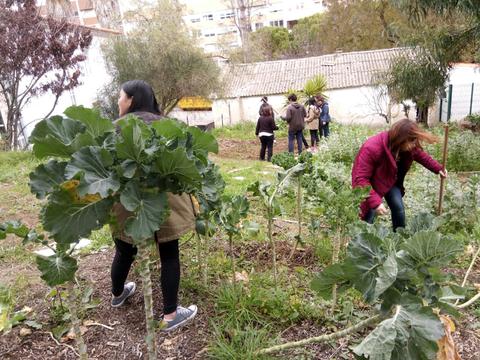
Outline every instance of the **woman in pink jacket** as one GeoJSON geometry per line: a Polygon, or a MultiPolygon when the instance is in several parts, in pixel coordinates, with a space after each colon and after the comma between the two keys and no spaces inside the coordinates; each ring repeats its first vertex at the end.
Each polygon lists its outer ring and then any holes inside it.
{"type": "Polygon", "coordinates": [[[404,190],[403,181],[414,160],[431,171],[443,177],[447,177],[447,171],[427,153],[423,150],[421,142],[434,143],[438,141],[437,137],[422,130],[415,122],[405,119],[396,122],[388,131],[382,132],[368,139],[361,147],[354,162],[352,170],[352,187],[372,187],[369,196],[360,204],[361,218],[372,224],[376,215],[384,215],[388,212],[382,201],[384,197],[390,209],[394,232],[399,227],[405,227],[405,211],[403,201],[404,190]]]}

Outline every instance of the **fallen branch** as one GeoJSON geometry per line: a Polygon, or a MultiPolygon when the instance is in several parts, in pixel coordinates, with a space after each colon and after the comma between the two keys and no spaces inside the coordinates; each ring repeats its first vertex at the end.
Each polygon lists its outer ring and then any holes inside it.
{"type": "Polygon", "coordinates": [[[55,338],[52,332],[44,332],[44,333],[49,335],[55,343],[59,346],[64,346],[68,348],[78,357],[80,356],[78,352],[70,345],[61,343],[55,338]]]}
{"type": "Polygon", "coordinates": [[[370,325],[374,324],[378,322],[382,319],[382,315],[376,315],[374,316],[362,321],[355,325],[346,329],[329,334],[316,337],[309,338],[298,341],[290,342],[279,345],[274,346],[257,351],[254,355],[270,354],[275,352],[302,346],[313,343],[321,343],[330,341],[338,339],[344,337],[349,334],[357,332],[370,325]]]}
{"type": "Polygon", "coordinates": [[[114,328],[101,323],[88,321],[86,321],[85,320],[84,325],[88,327],[91,326],[97,326],[105,328],[109,330],[114,330],[114,328]]]}
{"type": "Polygon", "coordinates": [[[457,305],[456,308],[461,309],[465,308],[471,305],[477,301],[479,298],[480,300],[480,292],[476,294],[476,295],[466,302],[460,305],[457,305]]]}
{"type": "MultiPolygon", "coordinates": [[[[461,287],[463,288],[466,284],[468,277],[473,267],[478,256],[480,252],[480,244],[476,252],[473,257],[469,267],[464,277],[461,287]]],[[[455,305],[457,305],[459,301],[458,299],[455,303],[455,305]]]]}

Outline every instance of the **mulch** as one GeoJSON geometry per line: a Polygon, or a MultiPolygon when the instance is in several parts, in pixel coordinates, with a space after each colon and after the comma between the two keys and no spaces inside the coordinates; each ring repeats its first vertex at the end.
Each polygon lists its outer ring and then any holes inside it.
{"type": "MultiPolygon", "coordinates": [[[[101,301],[99,305],[88,312],[85,318],[114,328],[110,330],[100,326],[90,326],[84,336],[88,350],[90,359],[146,359],[145,332],[145,324],[141,280],[133,270],[129,277],[138,284],[137,294],[128,300],[128,305],[117,309],[110,308],[111,286],[109,269],[113,255],[113,249],[107,250],[86,256],[81,259],[78,277],[93,285],[94,291],[93,298],[101,301]]],[[[28,360],[57,359],[76,359],[74,352],[63,343],[57,344],[48,333],[48,329],[53,326],[50,319],[48,302],[45,298],[49,288],[39,279],[39,275],[34,265],[25,265],[0,262],[1,284],[11,284],[19,273],[26,278],[33,279],[26,292],[19,295],[18,310],[26,305],[34,309],[37,321],[43,324],[43,329],[34,331],[31,335],[21,337],[19,333],[22,326],[17,326],[9,333],[0,337],[0,359],[24,359],[28,360]]],[[[213,314],[213,305],[206,300],[199,307],[199,311],[195,320],[186,326],[167,335],[161,333],[157,333],[157,344],[159,348],[159,358],[164,360],[185,359],[208,359],[207,347],[211,337],[211,328],[208,320],[213,314]]],[[[468,314],[457,322],[457,330],[454,337],[463,360],[473,360],[480,359],[480,333],[478,329],[478,320],[474,315],[468,314]]],[[[344,338],[333,344],[312,344],[305,348],[280,354],[277,358],[330,359],[345,358],[350,343],[344,338]]],[[[278,262],[291,268],[301,266],[312,272],[318,271],[319,265],[311,248],[299,249],[292,255],[293,241],[280,240],[277,241],[278,262]]],[[[220,139],[220,156],[238,159],[257,159],[260,146],[257,140],[241,141],[243,140],[220,139]]],[[[253,242],[234,247],[234,252],[237,257],[256,264],[259,269],[271,267],[271,251],[268,243],[253,242]]],[[[284,330],[280,336],[283,341],[292,341],[333,331],[311,321],[304,321],[284,330]]],[[[158,271],[152,271],[154,305],[162,303],[158,271]]],[[[287,139],[278,139],[274,147],[274,153],[287,151],[287,139]]],[[[180,298],[199,298],[193,290],[181,290],[180,298]]],[[[33,218],[32,214],[19,214],[19,218],[25,217],[29,225],[33,218]]],[[[477,265],[471,278],[477,279],[480,269],[477,265]]],[[[8,246],[20,246],[19,243],[9,241],[8,246]]],[[[65,344],[75,347],[74,341],[70,340],[65,344]]],[[[156,306],[156,317],[161,316],[158,312],[160,306],[156,306]]],[[[457,276],[461,278],[462,274],[458,272],[457,276]]],[[[347,358],[353,358],[350,353],[347,358]]]]}

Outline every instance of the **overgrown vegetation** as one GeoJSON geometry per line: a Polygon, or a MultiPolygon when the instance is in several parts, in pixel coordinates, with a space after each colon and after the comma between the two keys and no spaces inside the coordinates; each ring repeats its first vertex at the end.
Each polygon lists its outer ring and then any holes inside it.
{"type": "MultiPolygon", "coordinates": [[[[475,313],[460,305],[475,297],[476,291],[467,275],[464,282],[450,274],[466,270],[472,260],[462,252],[466,245],[476,254],[478,248],[480,181],[470,174],[455,175],[454,168],[480,166],[479,161],[475,156],[470,163],[460,156],[464,137],[472,135],[472,144],[479,140],[474,134],[455,129],[451,134],[451,144],[458,142],[458,147],[449,146],[449,173],[442,217],[434,216],[438,192],[438,179],[419,166],[414,167],[406,180],[406,195],[407,229],[395,234],[391,232],[389,218],[377,219],[377,226],[368,226],[358,221],[358,202],[366,195],[351,190],[350,181],[351,164],[359,146],[375,130],[337,125],[331,137],[321,144],[319,153],[313,155],[306,152],[297,159],[289,154],[278,154],[276,163],[293,173],[282,183],[289,171],[276,171],[268,164],[255,161],[243,161],[214,157],[217,166],[207,165],[204,174],[205,185],[196,192],[202,214],[197,228],[201,238],[200,243],[185,238],[182,248],[185,269],[182,287],[185,295],[199,301],[209,317],[212,331],[205,340],[205,357],[220,359],[258,359],[275,357],[274,353],[283,350],[278,358],[330,356],[329,347],[309,346],[312,342],[341,340],[336,353],[339,358],[351,356],[348,346],[359,356],[374,359],[373,348],[387,359],[414,358],[412,354],[421,354],[428,360],[436,355],[436,341],[445,331],[433,309],[437,307],[455,316],[460,311],[468,316],[475,313]],[[303,339],[298,350],[289,350],[287,339],[300,340],[305,329],[318,332],[319,336],[313,339],[303,339]],[[247,190],[248,184],[267,177],[271,185],[254,184],[255,196],[247,190]],[[365,337],[354,333],[369,324],[379,326],[365,337]],[[332,309],[332,296],[336,287],[336,306],[332,309]],[[219,180],[215,172],[221,172],[226,183],[219,180]],[[224,191],[231,196],[221,199],[220,194],[224,191]],[[301,178],[293,175],[301,168],[301,178]],[[246,194],[250,208],[246,213],[246,194]],[[386,340],[378,341],[380,333],[386,340]],[[315,273],[314,288],[310,288],[315,273]],[[298,217],[299,198],[301,213],[298,217]]],[[[30,155],[13,154],[8,166],[13,174],[21,166],[24,175],[38,164],[30,155]]],[[[0,184],[14,182],[14,176],[6,176],[0,184]]],[[[458,318],[458,329],[468,325],[462,318],[458,318]]],[[[9,314],[21,311],[21,307],[10,306],[9,314]]],[[[437,145],[428,148],[437,158],[437,145]]],[[[57,316],[60,322],[65,313],[59,310],[57,316]]]]}

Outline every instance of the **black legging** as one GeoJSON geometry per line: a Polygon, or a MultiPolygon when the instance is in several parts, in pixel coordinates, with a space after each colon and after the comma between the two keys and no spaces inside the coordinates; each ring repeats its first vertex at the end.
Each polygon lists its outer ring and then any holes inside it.
{"type": "MultiPolygon", "coordinates": [[[[175,311],[177,307],[177,301],[180,277],[179,244],[178,239],[163,243],[158,243],[158,249],[160,254],[161,268],[161,287],[163,296],[164,314],[169,314],[175,311]]],[[[118,296],[122,294],[127,277],[131,266],[137,253],[137,248],[133,245],[125,242],[119,239],[114,239],[116,250],[111,269],[112,290],[113,296],[118,296]]]]}

